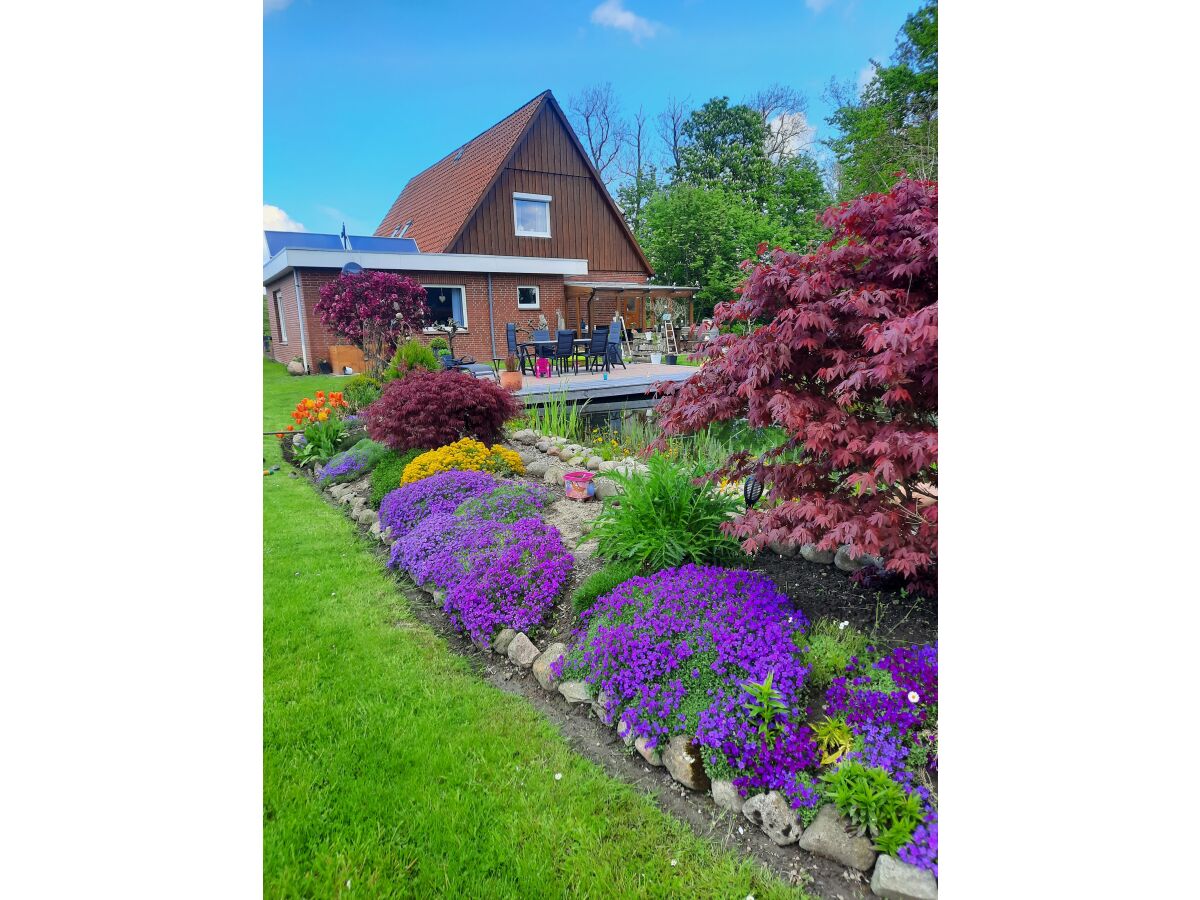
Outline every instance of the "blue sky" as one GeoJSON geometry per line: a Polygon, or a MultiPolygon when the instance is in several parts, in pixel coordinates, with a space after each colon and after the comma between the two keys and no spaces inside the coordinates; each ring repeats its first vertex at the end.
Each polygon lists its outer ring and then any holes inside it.
{"type": "Polygon", "coordinates": [[[893,51],[897,31],[921,0],[803,0],[751,6],[711,0],[592,0],[585,2],[492,3],[460,0],[433,3],[335,2],[331,0],[264,0],[264,208],[273,225],[333,233],[345,222],[350,233],[371,233],[409,178],[549,87],[565,109],[569,95],[591,84],[609,81],[628,112],[642,105],[652,117],[671,95],[690,98],[695,105],[722,94],[736,101],[777,81],[809,96],[809,119],[819,138],[829,135],[822,93],[831,77],[858,82],[872,57],[883,62],[893,51]]]}

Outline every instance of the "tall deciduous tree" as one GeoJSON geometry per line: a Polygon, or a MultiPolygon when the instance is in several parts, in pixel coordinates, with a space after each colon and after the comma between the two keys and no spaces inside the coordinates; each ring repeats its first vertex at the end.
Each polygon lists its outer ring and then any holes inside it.
{"type": "Polygon", "coordinates": [[[730,105],[727,96],[712,99],[693,112],[682,127],[682,142],[674,180],[699,187],[723,189],[757,204],[760,208],[765,205],[771,179],[771,167],[765,151],[767,130],[759,114],[746,105],[730,105]]]}
{"type": "Polygon", "coordinates": [[[568,110],[573,126],[605,184],[609,185],[616,173],[612,166],[623,151],[628,135],[628,127],[621,115],[619,102],[609,82],[588,87],[568,98],[568,110]]]}
{"type": "Polygon", "coordinates": [[[874,63],[874,74],[858,98],[848,89],[831,84],[830,95],[838,107],[828,121],[841,133],[826,143],[836,155],[839,197],[853,197],[868,191],[887,190],[901,170],[919,178],[937,179],[938,140],[937,3],[933,0],[908,17],[900,33],[891,66],[874,63]]]}
{"type": "Polygon", "coordinates": [[[752,474],[767,486],[763,504],[726,526],[753,553],[773,541],[832,549],[848,543],[854,554],[882,554],[887,568],[914,580],[931,572],[937,554],[937,185],[905,178],[886,194],[872,194],[826,210],[822,220],[833,236],[807,256],[777,251],[754,267],[736,302],[717,306],[716,322],[751,326],[747,335],[723,335],[710,344],[707,363],[686,383],[668,386],[658,411],[664,435],[693,432],[714,422],[746,417],[753,427],[780,425],[789,432],[787,444],[755,460],[740,452],[714,475],[741,478],[752,474]]]}
{"type": "Polygon", "coordinates": [[[640,240],[643,226],[644,206],[659,188],[658,169],[653,160],[650,132],[644,110],[640,107],[630,123],[624,155],[617,161],[617,169],[624,178],[616,193],[616,199],[631,229],[640,240]]]}

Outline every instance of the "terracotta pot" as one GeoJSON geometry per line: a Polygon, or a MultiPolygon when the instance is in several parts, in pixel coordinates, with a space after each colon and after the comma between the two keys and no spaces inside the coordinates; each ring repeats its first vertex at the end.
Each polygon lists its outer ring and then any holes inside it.
{"type": "Polygon", "coordinates": [[[523,376],[519,371],[515,372],[503,371],[500,374],[500,385],[505,389],[511,391],[516,391],[521,389],[523,385],[523,376]]]}

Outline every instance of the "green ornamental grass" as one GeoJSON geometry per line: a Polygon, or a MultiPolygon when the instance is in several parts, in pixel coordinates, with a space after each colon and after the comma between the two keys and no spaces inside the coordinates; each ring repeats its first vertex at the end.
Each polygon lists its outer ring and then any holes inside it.
{"type": "Polygon", "coordinates": [[[647,460],[648,474],[615,477],[623,486],[624,494],[607,500],[592,532],[598,540],[598,553],[607,560],[630,562],[649,572],[688,564],[723,564],[735,562],[745,557],[738,542],[721,531],[721,525],[742,508],[740,498],[722,493],[706,481],[695,483],[703,474],[702,469],[686,470],[655,454],[647,460]]]}

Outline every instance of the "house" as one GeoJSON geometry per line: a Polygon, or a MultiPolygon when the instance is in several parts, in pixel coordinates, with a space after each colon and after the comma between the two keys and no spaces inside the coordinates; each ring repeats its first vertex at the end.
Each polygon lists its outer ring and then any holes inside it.
{"type": "MultiPolygon", "coordinates": [[[[505,323],[514,322],[524,330],[544,320],[551,331],[564,326],[585,334],[595,325],[607,325],[620,312],[629,328],[646,327],[648,301],[666,298],[689,299],[698,288],[648,284],[654,272],[550,90],[545,91],[481,134],[457,148],[406,184],[372,237],[282,232],[267,232],[269,258],[263,268],[274,358],[285,363],[299,355],[310,372],[329,357],[328,348],[339,341],[324,329],[314,312],[320,286],[336,278],[346,263],[411,276],[425,286],[435,322],[456,321],[460,327],[453,350],[485,362],[506,356],[505,323]]],[[[438,332],[427,330],[426,341],[438,332]]]]}

